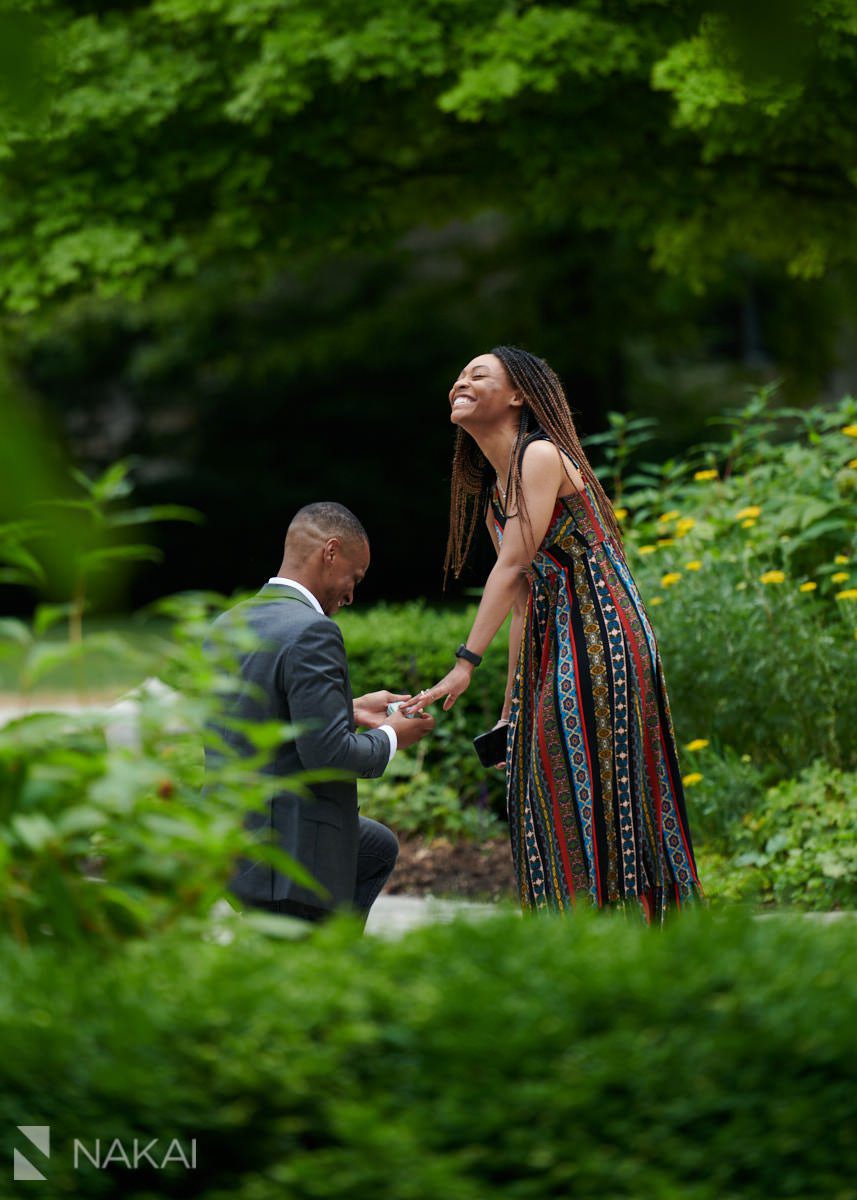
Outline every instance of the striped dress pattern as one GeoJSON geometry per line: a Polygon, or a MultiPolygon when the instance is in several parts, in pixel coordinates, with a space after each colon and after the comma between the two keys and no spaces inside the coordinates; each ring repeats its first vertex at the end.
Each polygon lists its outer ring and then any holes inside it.
{"type": "MultiPolygon", "coordinates": [[[[620,546],[605,526],[589,484],[584,490],[558,500],[547,532],[530,567],[528,601],[512,694],[506,776],[511,846],[520,901],[524,910],[565,911],[584,900],[599,908],[609,905],[639,907],[648,922],[661,922],[669,908],[682,906],[701,895],[689,828],[667,691],[655,635],[620,546]]],[[[498,539],[502,539],[505,517],[495,488],[490,501],[498,539]]]]}

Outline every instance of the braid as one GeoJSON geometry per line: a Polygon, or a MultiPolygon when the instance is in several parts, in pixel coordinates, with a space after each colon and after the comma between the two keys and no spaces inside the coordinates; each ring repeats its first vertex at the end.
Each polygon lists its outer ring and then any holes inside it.
{"type": "MultiPolygon", "coordinates": [[[[502,362],[511,382],[524,396],[519,432],[512,453],[510,480],[506,503],[511,508],[511,497],[520,498],[522,520],[528,520],[521,488],[521,454],[518,449],[529,434],[540,431],[576,461],[584,481],[595,496],[603,523],[621,548],[622,544],[621,531],[610,500],[598,479],[581,445],[561,382],[547,362],[517,347],[497,346],[490,351],[502,362]]],[[[487,508],[493,472],[474,440],[458,428],[456,432],[452,473],[450,526],[445,565],[445,579],[450,569],[458,576],[468,555],[477,521],[487,508]]]]}
{"type": "Polygon", "coordinates": [[[444,587],[451,568],[457,578],[469,553],[477,524],[487,505],[491,488],[492,472],[489,464],[474,441],[459,427],[455,434],[451,486],[450,526],[444,566],[444,587]]]}

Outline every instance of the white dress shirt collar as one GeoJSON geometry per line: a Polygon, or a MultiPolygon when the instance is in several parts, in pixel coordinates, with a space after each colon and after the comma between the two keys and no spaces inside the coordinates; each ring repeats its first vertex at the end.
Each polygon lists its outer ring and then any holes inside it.
{"type": "Polygon", "coordinates": [[[267,583],[278,585],[287,586],[296,590],[308,599],[314,608],[320,613],[324,615],[323,609],[317,598],[302,584],[294,580],[278,576],[269,579],[267,583]]]}

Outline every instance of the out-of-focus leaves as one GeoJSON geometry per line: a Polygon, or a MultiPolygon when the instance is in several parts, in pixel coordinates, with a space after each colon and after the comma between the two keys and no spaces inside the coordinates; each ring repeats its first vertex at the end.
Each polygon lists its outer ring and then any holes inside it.
{"type": "Polygon", "coordinates": [[[36,13],[4,0],[0,13],[0,112],[4,109],[23,121],[35,116],[45,103],[48,81],[47,70],[49,59],[47,48],[47,22],[36,13]]]}
{"type": "Polygon", "coordinates": [[[701,283],[715,281],[725,262],[742,253],[810,279],[856,258],[851,113],[855,101],[853,16],[846,5],[817,0],[787,5],[787,17],[746,19],[755,5],[678,3],[510,7],[472,0],[439,9],[387,0],[362,9],[331,0],[257,7],[235,0],[212,5],[163,0],[157,4],[108,6],[100,20],[70,4],[57,4],[48,21],[56,54],[48,118],[26,136],[9,137],[3,152],[4,219],[0,237],[0,294],[15,311],[34,311],[49,298],[89,291],[138,297],[159,278],[187,279],[212,263],[241,262],[261,270],[300,247],[360,247],[390,240],[408,230],[495,210],[546,229],[560,221],[613,234],[643,247],[663,269],[701,283]],[[175,147],[193,146],[187,162],[175,147]]]}
{"type": "Polygon", "coordinates": [[[110,526],[117,528],[130,525],[149,524],[161,521],[185,521],[193,523],[203,523],[204,517],[198,511],[187,506],[164,504],[120,511],[110,516],[109,521],[110,526]]]}

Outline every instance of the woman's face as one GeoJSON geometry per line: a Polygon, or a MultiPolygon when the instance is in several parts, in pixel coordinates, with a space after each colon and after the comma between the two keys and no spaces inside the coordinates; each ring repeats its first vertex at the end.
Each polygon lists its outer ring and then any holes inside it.
{"type": "Polygon", "coordinates": [[[450,390],[451,423],[462,426],[467,431],[503,423],[519,416],[521,401],[510,381],[502,362],[492,354],[484,354],[476,357],[464,367],[450,390]]]}

